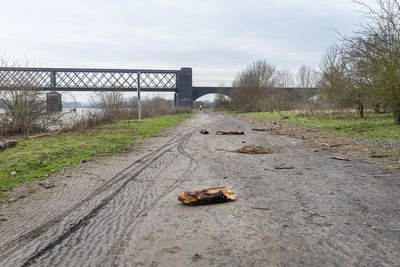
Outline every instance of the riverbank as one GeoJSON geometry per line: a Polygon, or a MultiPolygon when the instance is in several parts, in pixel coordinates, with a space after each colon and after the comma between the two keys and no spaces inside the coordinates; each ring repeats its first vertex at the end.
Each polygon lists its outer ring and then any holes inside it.
{"type": "Polygon", "coordinates": [[[270,113],[271,112],[247,113],[245,114],[263,119],[275,121],[282,121],[290,123],[294,123],[299,125],[318,129],[330,134],[341,136],[359,138],[374,141],[392,141],[389,143],[396,143],[400,144],[400,126],[394,124],[392,113],[376,113],[371,110],[365,112],[364,118],[359,118],[354,111],[335,111],[331,110],[310,112],[304,111],[295,111],[286,111],[270,113]]]}
{"type": "MultiPolygon", "coordinates": [[[[400,127],[392,125],[397,128],[397,136],[395,127],[393,131],[391,124],[388,129],[383,127],[379,127],[379,118],[362,123],[358,120],[342,119],[336,119],[336,127],[334,118],[326,122],[317,118],[305,118],[290,116],[285,113],[230,113],[235,117],[252,122],[258,130],[262,130],[270,134],[294,137],[300,140],[306,140],[317,146],[322,150],[335,150],[367,162],[372,163],[381,168],[389,170],[400,170],[400,147],[398,143],[399,133],[400,127]],[[341,129],[340,125],[349,124],[341,129]],[[368,128],[375,123],[377,126],[368,128]],[[358,135],[363,134],[363,136],[358,135]]],[[[387,121],[382,123],[388,123],[387,121]]]]}
{"type": "MultiPolygon", "coordinates": [[[[153,136],[162,130],[189,117],[189,113],[160,116],[144,119],[141,124],[134,120],[126,120],[120,121],[110,124],[104,124],[89,130],[55,134],[54,135],[20,141],[17,146],[6,150],[0,153],[0,198],[7,195],[6,191],[11,189],[15,186],[35,178],[45,179],[50,174],[58,171],[66,167],[85,162],[97,157],[104,157],[111,154],[120,153],[130,150],[134,147],[137,140],[153,136]]],[[[32,187],[32,191],[36,190],[32,187]]]]}

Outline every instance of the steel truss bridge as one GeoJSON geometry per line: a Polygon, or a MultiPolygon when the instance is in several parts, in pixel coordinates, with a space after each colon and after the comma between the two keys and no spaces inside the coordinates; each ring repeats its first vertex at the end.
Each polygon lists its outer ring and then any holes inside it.
{"type": "Polygon", "coordinates": [[[138,90],[148,92],[175,92],[175,105],[192,105],[193,101],[202,96],[211,93],[222,93],[229,96],[232,92],[232,87],[194,87],[192,84],[192,68],[182,68],[179,70],[161,70],[139,69],[94,69],[72,68],[28,68],[0,67],[0,90],[21,90],[21,88],[30,88],[38,90],[54,92],[59,91],[109,91],[114,90],[130,92],[138,90]]]}

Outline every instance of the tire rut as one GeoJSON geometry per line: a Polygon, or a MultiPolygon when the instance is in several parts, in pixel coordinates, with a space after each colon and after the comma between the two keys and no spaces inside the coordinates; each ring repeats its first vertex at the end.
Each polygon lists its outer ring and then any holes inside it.
{"type": "MultiPolygon", "coordinates": [[[[10,242],[6,245],[7,251],[0,256],[0,260],[3,260],[17,250],[21,251],[27,244],[28,248],[22,251],[28,252],[27,260],[22,263],[22,266],[30,266],[37,259],[60,244],[71,235],[76,232],[84,226],[88,224],[89,220],[94,217],[113,199],[132,181],[140,174],[165,154],[171,151],[172,148],[194,133],[194,131],[182,135],[184,136],[171,138],[167,143],[156,150],[131,163],[126,167],[115,175],[107,182],[96,190],[90,195],[76,205],[55,219],[25,234],[10,242]],[[44,246],[43,241],[38,244],[28,244],[34,242],[37,238],[46,234],[50,229],[63,227],[63,225],[59,226],[67,217],[72,215],[76,210],[82,209],[83,206],[90,204],[91,201],[103,194],[116,184],[120,183],[107,197],[103,198],[87,213],[80,217],[78,221],[67,226],[62,229],[56,229],[57,236],[50,234],[51,238],[44,246]],[[132,174],[129,170],[139,169],[132,174]],[[36,246],[36,249],[31,248],[36,246]]],[[[8,258],[13,261],[13,266],[17,265],[16,262],[20,261],[17,256],[13,257],[8,258]]]]}
{"type": "MultiPolygon", "coordinates": [[[[181,176],[181,177],[177,179],[160,194],[160,197],[156,198],[151,204],[141,211],[140,211],[139,215],[143,215],[153,207],[161,200],[170,192],[172,191],[183,182],[197,169],[199,165],[198,161],[184,150],[184,147],[189,141],[190,136],[186,136],[188,137],[178,145],[177,151],[178,150],[180,154],[190,159],[190,163],[189,166],[181,176]]],[[[119,266],[119,256],[123,254],[125,248],[124,246],[127,241],[122,239],[125,237],[130,237],[132,233],[134,225],[139,222],[136,217],[133,217],[131,221],[125,226],[124,231],[120,235],[117,241],[110,250],[108,254],[109,256],[113,256],[112,259],[112,266],[119,266]]]]}

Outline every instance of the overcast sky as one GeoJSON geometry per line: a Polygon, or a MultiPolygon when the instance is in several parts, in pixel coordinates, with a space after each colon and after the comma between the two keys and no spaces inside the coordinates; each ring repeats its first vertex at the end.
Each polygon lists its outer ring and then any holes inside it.
{"type": "Polygon", "coordinates": [[[361,8],[350,0],[200,0],[67,0],[0,0],[1,25],[0,30],[0,55],[22,62],[26,59],[36,66],[47,67],[135,68],[178,69],[185,67],[193,67],[194,85],[217,86],[223,83],[230,86],[235,74],[257,59],[265,59],[281,68],[287,68],[294,72],[303,64],[317,68],[322,54],[338,37],[330,28],[334,28],[345,34],[350,33],[360,21],[361,8]]]}

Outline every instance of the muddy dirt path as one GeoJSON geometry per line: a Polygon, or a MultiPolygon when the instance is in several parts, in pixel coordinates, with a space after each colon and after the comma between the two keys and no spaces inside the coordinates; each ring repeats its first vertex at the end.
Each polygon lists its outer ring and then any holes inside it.
{"type": "Polygon", "coordinates": [[[400,265],[400,172],[381,169],[337,152],[317,149],[304,140],[252,131],[253,125],[246,121],[215,113],[204,112],[197,114],[177,128],[170,131],[150,144],[143,146],[141,151],[94,162],[71,171],[79,175],[62,190],[60,185],[47,194],[51,218],[43,217],[38,206],[43,199],[26,199],[19,211],[0,227],[0,266],[206,266],[210,265],[251,266],[387,266],[400,265]],[[226,185],[240,197],[236,202],[192,207],[180,205],[176,197],[180,192],[226,185]],[[275,154],[251,155],[230,152],[245,145],[266,146],[274,150],[275,154]],[[216,130],[244,130],[245,136],[214,135],[216,130]],[[199,134],[200,127],[210,131],[209,135],[199,134]],[[36,201],[36,212],[30,212],[26,207],[30,205],[33,210],[36,201]],[[352,159],[346,162],[331,157],[352,159]],[[291,168],[276,170],[276,166],[291,168]]]}

